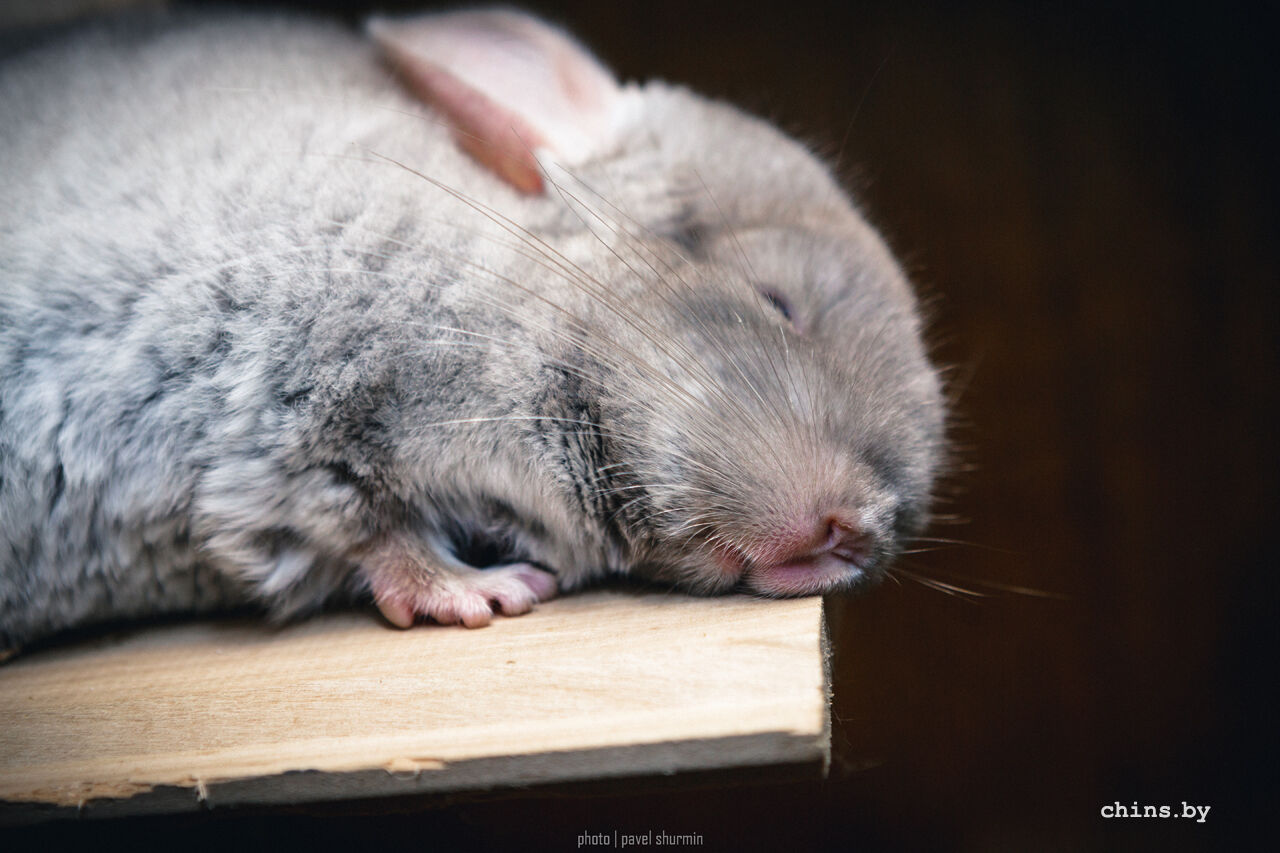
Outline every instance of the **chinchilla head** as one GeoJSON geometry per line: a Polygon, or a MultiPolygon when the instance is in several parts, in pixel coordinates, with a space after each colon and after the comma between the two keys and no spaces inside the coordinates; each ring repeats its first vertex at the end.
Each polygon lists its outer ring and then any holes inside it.
{"type": "MultiPolygon", "coordinates": [[[[543,199],[531,230],[480,204],[471,207],[507,232],[525,269],[505,279],[522,312],[522,336],[537,343],[532,351],[511,350],[539,379],[526,400],[529,418],[556,425],[557,440],[541,447],[543,475],[562,481],[540,493],[567,495],[572,508],[550,525],[565,543],[598,543],[607,566],[709,593],[739,586],[765,594],[811,594],[850,585],[883,569],[904,539],[923,524],[942,439],[943,409],[937,376],[925,355],[915,299],[899,266],[823,165],[797,142],[733,108],[660,83],[620,86],[590,55],[557,30],[515,13],[493,12],[373,21],[369,28],[407,84],[446,114],[463,148],[519,192],[543,199]]],[[[548,554],[548,530],[534,552],[548,554]]]]}

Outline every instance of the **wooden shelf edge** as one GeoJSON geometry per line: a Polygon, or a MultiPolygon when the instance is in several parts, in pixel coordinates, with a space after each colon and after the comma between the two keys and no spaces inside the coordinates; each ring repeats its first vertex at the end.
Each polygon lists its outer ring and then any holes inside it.
{"type": "MultiPolygon", "coordinates": [[[[25,786],[18,775],[6,779],[7,799],[0,799],[0,826],[73,819],[189,813],[237,808],[304,807],[321,803],[489,795],[504,791],[537,791],[571,783],[587,790],[594,784],[651,778],[694,779],[716,775],[727,784],[746,783],[784,766],[810,780],[824,778],[830,766],[830,650],[825,607],[797,602],[667,601],[602,593],[566,603],[544,615],[545,627],[577,625],[589,614],[612,608],[614,617],[662,621],[663,629],[654,634],[695,660],[732,653],[737,667],[764,656],[795,653],[800,666],[814,674],[805,691],[820,688],[820,697],[799,701],[792,710],[780,712],[769,700],[739,692],[744,705],[727,704],[704,683],[688,723],[677,728],[656,723],[652,711],[634,710],[617,718],[628,729],[613,745],[597,735],[549,736],[544,722],[541,741],[509,742],[514,750],[484,753],[469,745],[440,751],[405,749],[400,755],[436,755],[436,759],[379,759],[370,752],[364,762],[307,765],[322,754],[299,751],[308,741],[295,742],[291,759],[267,763],[258,774],[246,764],[224,776],[196,760],[186,773],[178,764],[183,754],[172,752],[164,773],[149,767],[150,776],[127,771],[98,783],[89,774],[54,784],[57,772],[25,786]],[[714,606],[723,618],[718,628],[684,627],[687,612],[714,606]],[[805,665],[804,641],[783,654],[778,637],[807,637],[811,652],[805,665]],[[753,614],[771,609],[774,615],[761,622],[753,614]],[[735,724],[739,711],[748,716],[735,724]]],[[[447,633],[404,635],[371,630],[357,620],[338,621],[329,626],[302,626],[293,634],[247,638],[242,647],[227,645],[226,652],[252,662],[259,654],[297,656],[307,649],[291,650],[290,643],[306,643],[311,633],[353,629],[355,639],[393,650],[409,643],[431,648],[448,641],[470,650],[477,640],[447,633]]],[[[143,634],[119,644],[89,645],[84,650],[119,664],[135,649],[176,654],[180,649],[162,646],[164,634],[143,634]]],[[[16,736],[10,725],[9,745],[21,748],[71,734],[74,728],[45,727],[42,741],[33,730],[16,736]]],[[[206,643],[203,629],[176,628],[172,637],[206,643]]],[[[74,650],[41,661],[43,672],[77,658],[74,650]]],[[[54,683],[11,678],[10,688],[22,684],[39,691],[54,683]]],[[[541,624],[529,617],[504,629],[511,633],[541,624]]],[[[222,638],[240,635],[218,629],[211,636],[222,638]]],[[[19,707],[23,694],[11,694],[9,704],[19,707]]],[[[528,636],[554,636],[555,632],[528,632],[528,636]]],[[[10,772],[22,772],[20,763],[11,762],[10,772]]]]}
{"type": "Polygon", "coordinates": [[[680,776],[719,770],[722,774],[748,774],[762,768],[789,767],[797,777],[816,779],[824,777],[829,766],[829,731],[816,737],[784,732],[767,732],[733,737],[622,746],[580,751],[483,758],[451,763],[439,768],[403,771],[369,770],[340,773],[306,770],[206,784],[193,780],[191,785],[143,788],[125,797],[89,799],[74,806],[51,803],[0,801],[0,827],[60,820],[170,814],[256,806],[287,806],[358,799],[414,797],[438,794],[457,796],[506,790],[536,790],[574,782],[618,780],[656,776],[670,777],[678,785],[680,776]],[[727,766],[721,757],[733,755],[733,763],[727,766]],[[744,753],[753,756],[750,764],[742,761],[744,753]]]}

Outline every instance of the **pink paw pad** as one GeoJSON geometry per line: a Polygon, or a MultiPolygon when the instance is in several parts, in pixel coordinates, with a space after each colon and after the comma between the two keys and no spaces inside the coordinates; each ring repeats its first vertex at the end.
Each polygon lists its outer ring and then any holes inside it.
{"type": "Polygon", "coordinates": [[[410,627],[418,616],[428,617],[441,624],[461,624],[469,628],[482,627],[490,623],[495,609],[508,617],[530,612],[536,602],[553,597],[557,589],[555,577],[526,563],[508,566],[481,570],[469,570],[464,573],[447,572],[434,576],[427,583],[410,585],[394,584],[375,590],[375,599],[379,609],[388,621],[400,628],[410,627]]]}

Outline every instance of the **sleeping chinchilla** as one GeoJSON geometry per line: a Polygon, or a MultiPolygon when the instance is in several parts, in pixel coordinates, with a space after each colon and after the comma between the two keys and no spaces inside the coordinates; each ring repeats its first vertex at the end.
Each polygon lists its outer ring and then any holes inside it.
{"type": "Polygon", "coordinates": [[[125,17],[19,53],[0,65],[0,621],[0,650],[92,622],[256,604],[278,619],[370,596],[389,622],[406,628],[419,618],[476,627],[607,574],[627,574],[702,594],[814,595],[875,580],[924,522],[944,439],[941,384],[923,349],[917,302],[898,264],[823,164],[798,143],[742,111],[666,83],[623,84],[563,31],[515,11],[478,11],[370,21],[362,33],[300,17],[240,14],[125,17]]]}

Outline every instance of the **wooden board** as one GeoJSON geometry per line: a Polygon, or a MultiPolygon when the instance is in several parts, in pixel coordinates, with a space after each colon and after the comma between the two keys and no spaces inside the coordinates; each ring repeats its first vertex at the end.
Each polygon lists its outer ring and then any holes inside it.
{"type": "Polygon", "coordinates": [[[110,814],[168,811],[252,803],[290,803],[808,762],[821,773],[828,754],[827,690],[821,648],[821,600],[760,601],[741,597],[702,599],[648,592],[606,590],[563,598],[477,631],[426,625],[403,632],[385,627],[370,613],[337,613],[277,631],[251,622],[206,622],[148,629],[23,656],[0,667],[0,817],[10,822],[71,813],[110,814]]]}

